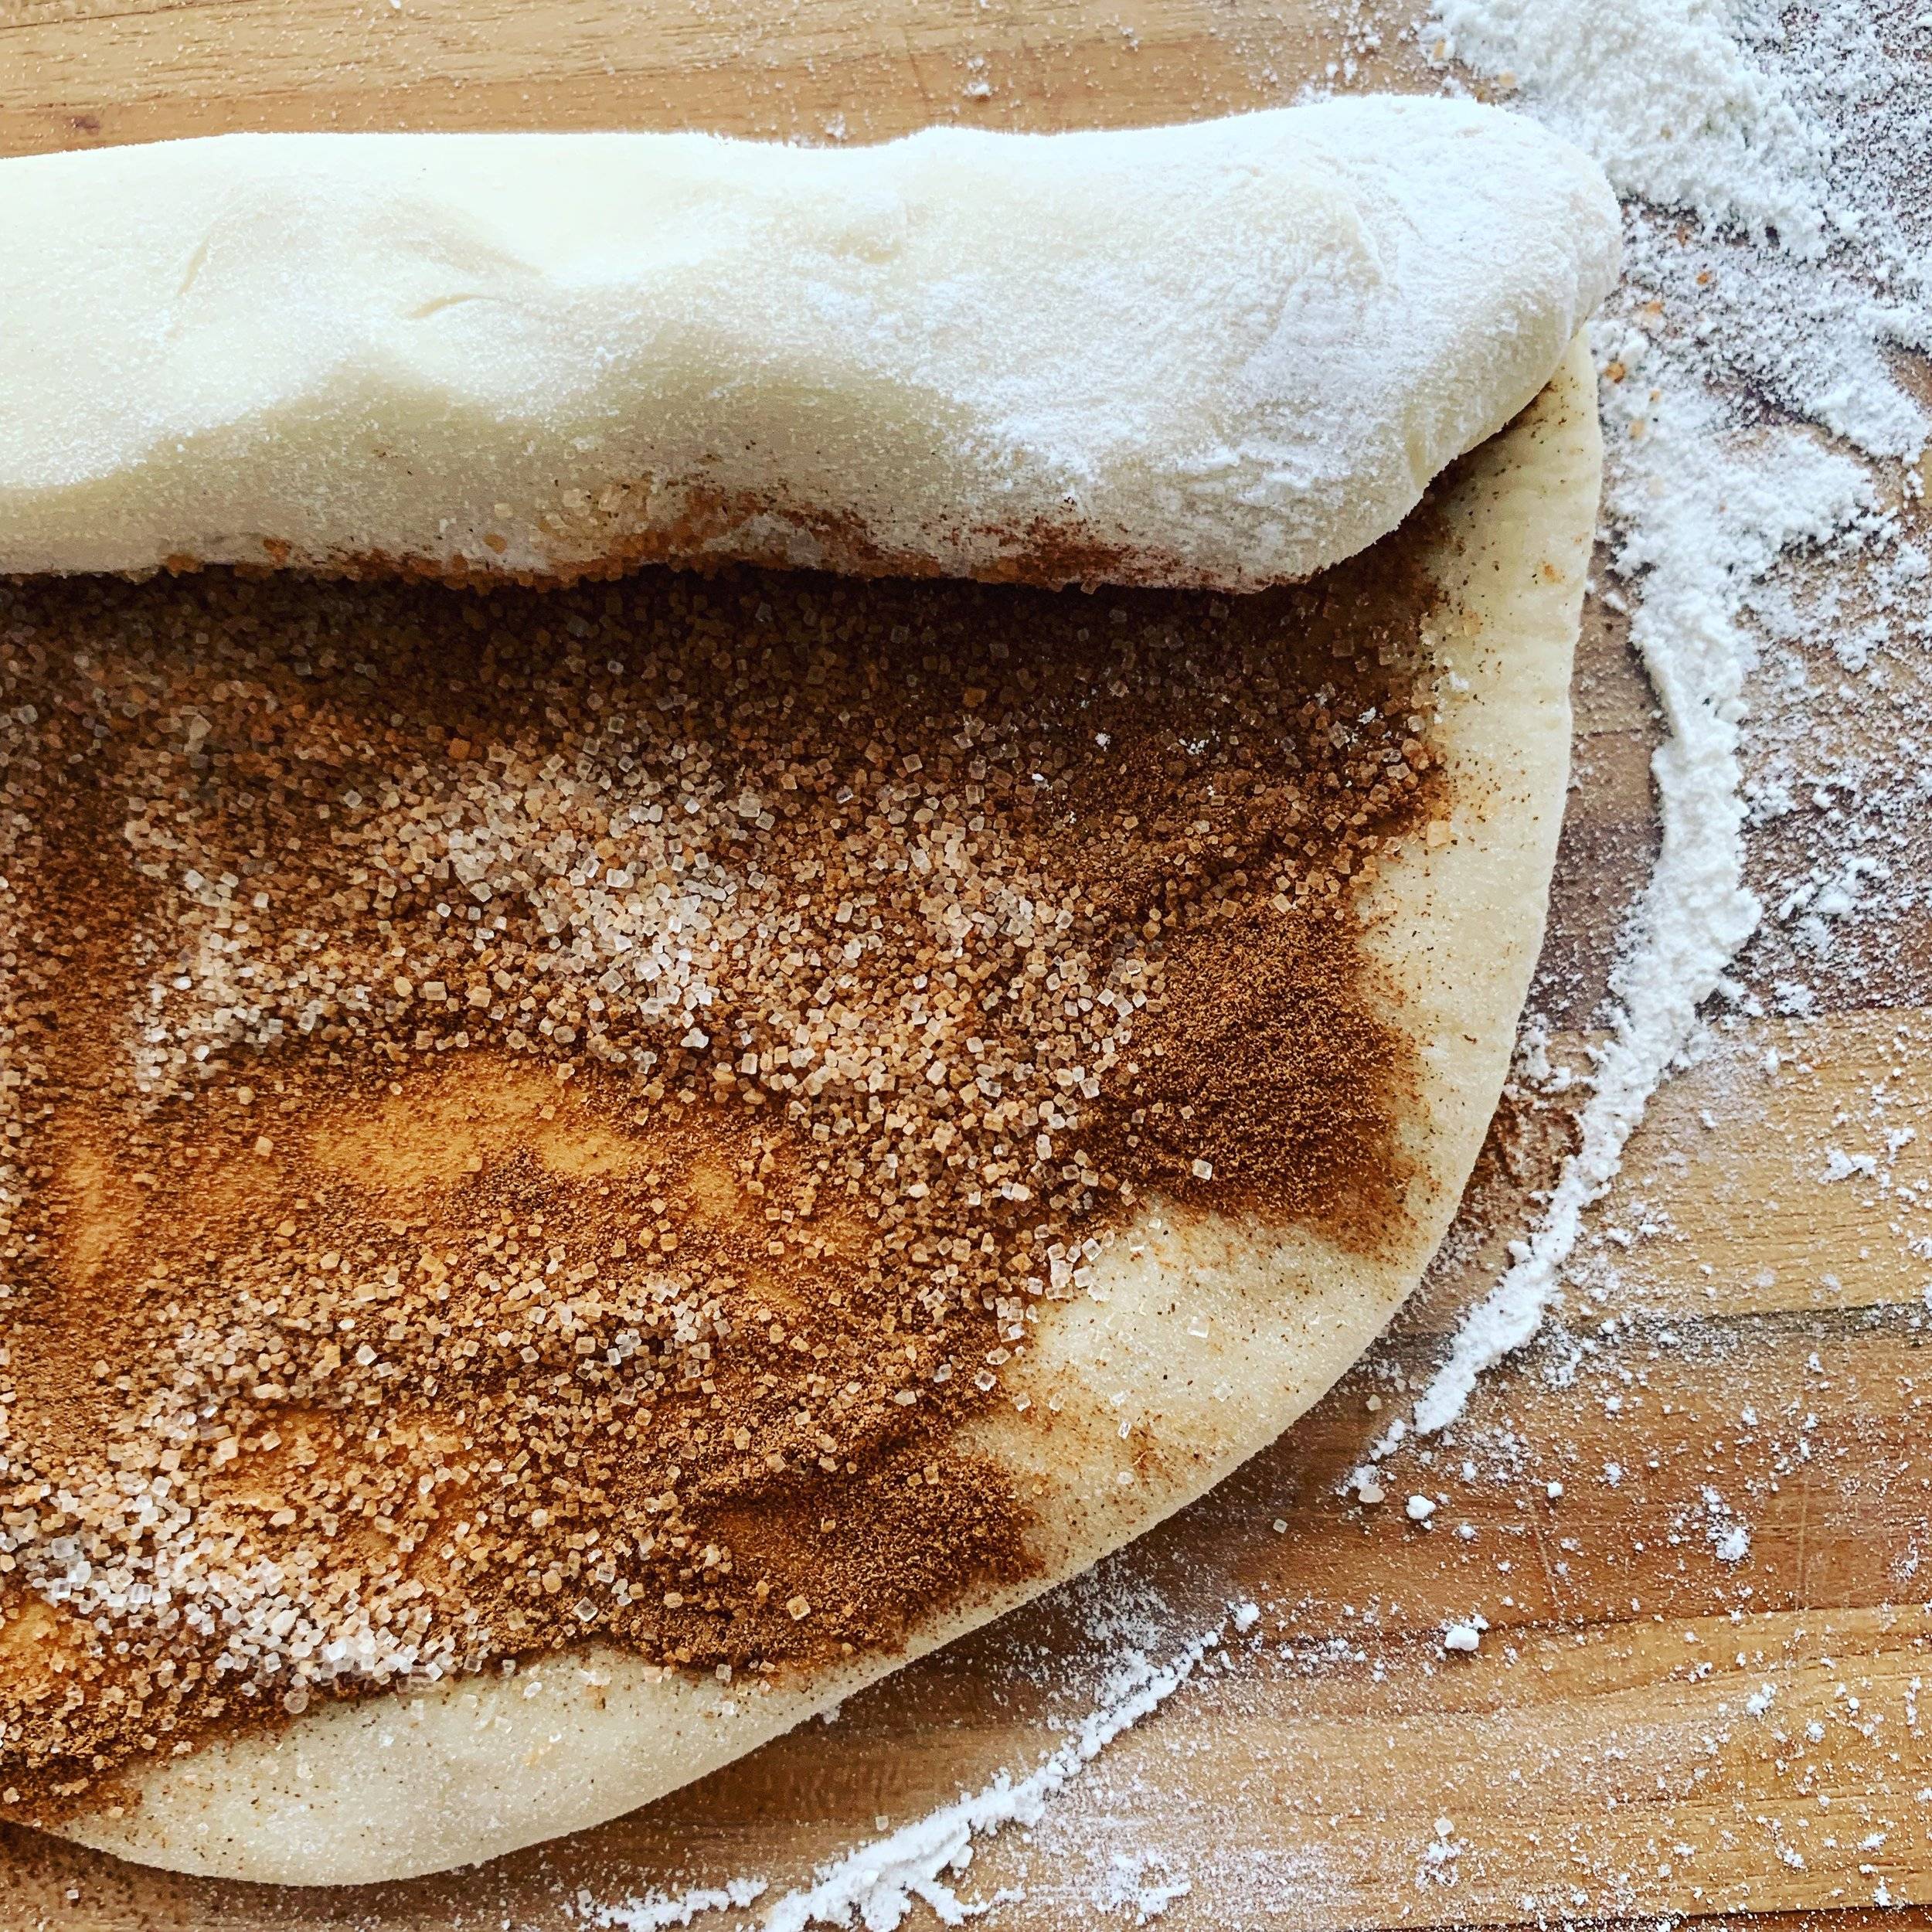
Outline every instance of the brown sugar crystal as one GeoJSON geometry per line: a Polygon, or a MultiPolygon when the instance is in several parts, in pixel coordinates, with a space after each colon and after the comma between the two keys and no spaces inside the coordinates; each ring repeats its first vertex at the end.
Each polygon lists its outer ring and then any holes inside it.
{"type": "Polygon", "coordinates": [[[1414,667],[1423,587],[1402,536],[1311,587],[1248,600],[658,573],[560,594],[196,577],[0,586],[0,1775],[8,1806],[48,1817],[125,1766],[230,1726],[601,1640],[662,1665],[751,1679],[902,1641],[916,1621],[1034,1570],[1026,1496],[959,1435],[1141,1202],[1308,1222],[1367,1250],[1400,1211],[1393,1125],[1410,1072],[1362,958],[1355,886],[1423,815],[1434,784],[1414,667]]]}

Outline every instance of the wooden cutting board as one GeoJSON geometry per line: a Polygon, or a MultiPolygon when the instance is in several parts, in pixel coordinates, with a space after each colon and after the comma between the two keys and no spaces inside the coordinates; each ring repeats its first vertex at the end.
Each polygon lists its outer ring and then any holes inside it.
{"type": "MultiPolygon", "coordinates": [[[[1919,1711],[1932,1623],[1919,1554],[1932,1537],[1925,1283],[1913,1190],[1932,1182],[1932,1135],[1902,1149],[1888,1175],[1827,1179],[1826,1141],[1864,1145],[1875,1086],[1900,1121],[1924,1110],[1927,1015],[1846,975],[1805,1022],[1741,1020],[1659,1098],[1596,1226],[1620,1267],[1614,1327],[1573,1308],[1570,1372],[1560,1352],[1488,1379],[1455,1445],[1392,1464],[1390,1500],[1366,1509],[1338,1494],[1342,1480],[1497,1270],[1568,1142],[1571,1100],[1509,1099],[1459,1227],[1427,1287],[1376,1354],[1278,1447],[1111,1566],[1105,1603],[1161,1595],[1175,1633],[1253,1598],[1261,1621],[1101,1757],[1036,1827],[987,1842],[958,1889],[968,1900],[1017,1889],[994,1922],[1015,1930],[1165,1914],[1165,1925],[1338,1928],[1813,1912],[1932,1899],[1932,1752],[1919,1711]],[[1445,1654],[1444,1624],[1480,1612],[1489,1626],[1475,1656],[1445,1654]],[[1443,1498],[1426,1525],[1402,1507],[1411,1490],[1443,1498]],[[1741,1521],[1749,1549],[1727,1562],[1719,1547],[1741,1521]]],[[[1351,0],[0,0],[0,151],[19,151],[250,128],[692,127],[810,141],[876,139],[935,121],[1032,128],[1146,122],[1282,102],[1311,79],[1357,87],[1428,85],[1413,40],[1351,0]]],[[[594,1925],[599,1906],[756,1875],[776,1897],[821,1862],[1053,1749],[1066,1735],[1043,1657],[1094,1655],[1094,1589],[1075,1587],[854,1701],[831,1730],[815,1725],[696,1787],[584,1838],[461,1875],[359,1892],[284,1893],[145,1874],[21,1832],[0,1832],[0,1927],[369,1928],[594,1925]]],[[[1581,1063],[1621,919],[1644,879],[1656,837],[1647,766],[1658,726],[1613,613],[1593,604],[1577,675],[1577,774],[1537,1005],[1553,1025],[1552,1058],[1581,1063]]],[[[1922,958],[1884,980],[1900,1000],[1923,1000],[1922,958]]]]}

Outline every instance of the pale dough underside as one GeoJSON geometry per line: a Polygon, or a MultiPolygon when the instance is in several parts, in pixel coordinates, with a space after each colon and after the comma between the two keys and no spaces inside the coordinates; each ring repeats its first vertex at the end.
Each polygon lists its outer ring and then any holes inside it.
{"type": "Polygon", "coordinates": [[[568,579],[653,560],[815,566],[866,573],[1250,588],[1311,576],[1394,528],[1442,467],[1497,430],[1534,396],[1616,274],[1618,212],[1595,164],[1529,120],[1463,101],[1372,97],[1162,128],[1036,136],[937,128],[874,148],[808,150],[686,134],[238,135],[0,161],[0,572],[132,571],[213,562],[568,579]]]}
{"type": "MultiPolygon", "coordinates": [[[[922,1631],[909,1655],[932,1648],[1079,1570],[1191,1500],[1278,1434],[1341,1376],[1414,1287],[1454,1213],[1494,1107],[1540,937],[1567,775],[1570,671],[1596,509],[1600,457],[1591,367],[1580,338],[1536,402],[1446,481],[1429,564],[1441,595],[1429,619],[1438,746],[1448,759],[1454,836],[1437,846],[1412,839],[1373,889],[1370,949],[1385,980],[1388,1015],[1419,1049],[1420,1089],[1400,1133],[1416,1166],[1405,1226],[1389,1251],[1366,1259],[1304,1230],[1145,1213],[1138,1261],[1117,1244],[1103,1264],[1108,1300],[1066,1304],[1043,1328],[1027,1385],[1060,1396],[981,1430],[985,1446],[1044,1490],[1044,1573],[1023,1589],[977,1600],[922,1631]],[[1123,1419],[1134,1425],[1135,1458],[1121,1440],[1123,1419]]],[[[724,1764],[908,1660],[882,1655],[758,1694],[649,1669],[629,1655],[604,1648],[569,1655],[509,1681],[491,1676],[313,1711],[283,1731],[214,1744],[147,1774],[138,1807],[73,1818],[72,1837],[134,1859],[196,1872],[306,1883],[366,1881],[420,1873],[496,1854],[611,1818],[724,1764]]]]}

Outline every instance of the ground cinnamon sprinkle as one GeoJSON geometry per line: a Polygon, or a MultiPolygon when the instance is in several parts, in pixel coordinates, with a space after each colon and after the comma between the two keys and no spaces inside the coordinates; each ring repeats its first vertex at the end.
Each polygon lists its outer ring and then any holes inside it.
{"type": "Polygon", "coordinates": [[[1312,587],[1245,600],[664,573],[553,594],[234,578],[0,587],[0,1723],[5,1803],[48,1817],[134,1758],[336,1696],[488,1668],[591,1638],[738,1680],[902,1638],[914,1619],[1032,1568],[1028,1498],[955,1440],[1145,1199],[1311,1222],[1366,1249],[1399,1209],[1392,1117],[1408,1072],[1399,1039],[1368,1010],[1352,886],[1417,820],[1429,791],[1414,529],[1312,587]]]}

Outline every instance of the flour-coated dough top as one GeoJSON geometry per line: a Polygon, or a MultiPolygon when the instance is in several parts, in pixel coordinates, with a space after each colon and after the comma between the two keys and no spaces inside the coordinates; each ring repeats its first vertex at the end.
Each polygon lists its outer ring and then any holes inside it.
{"type": "Polygon", "coordinates": [[[940,127],[877,147],[812,149],[685,134],[235,135],[0,161],[0,571],[145,570],[182,560],[570,577],[647,560],[753,560],[860,571],[1248,587],[1309,575],[1385,534],[1444,464],[1494,433],[1537,392],[1617,272],[1617,210],[1594,163],[1525,118],[1461,101],[1375,97],[1154,129],[1028,136],[940,127]]]}

